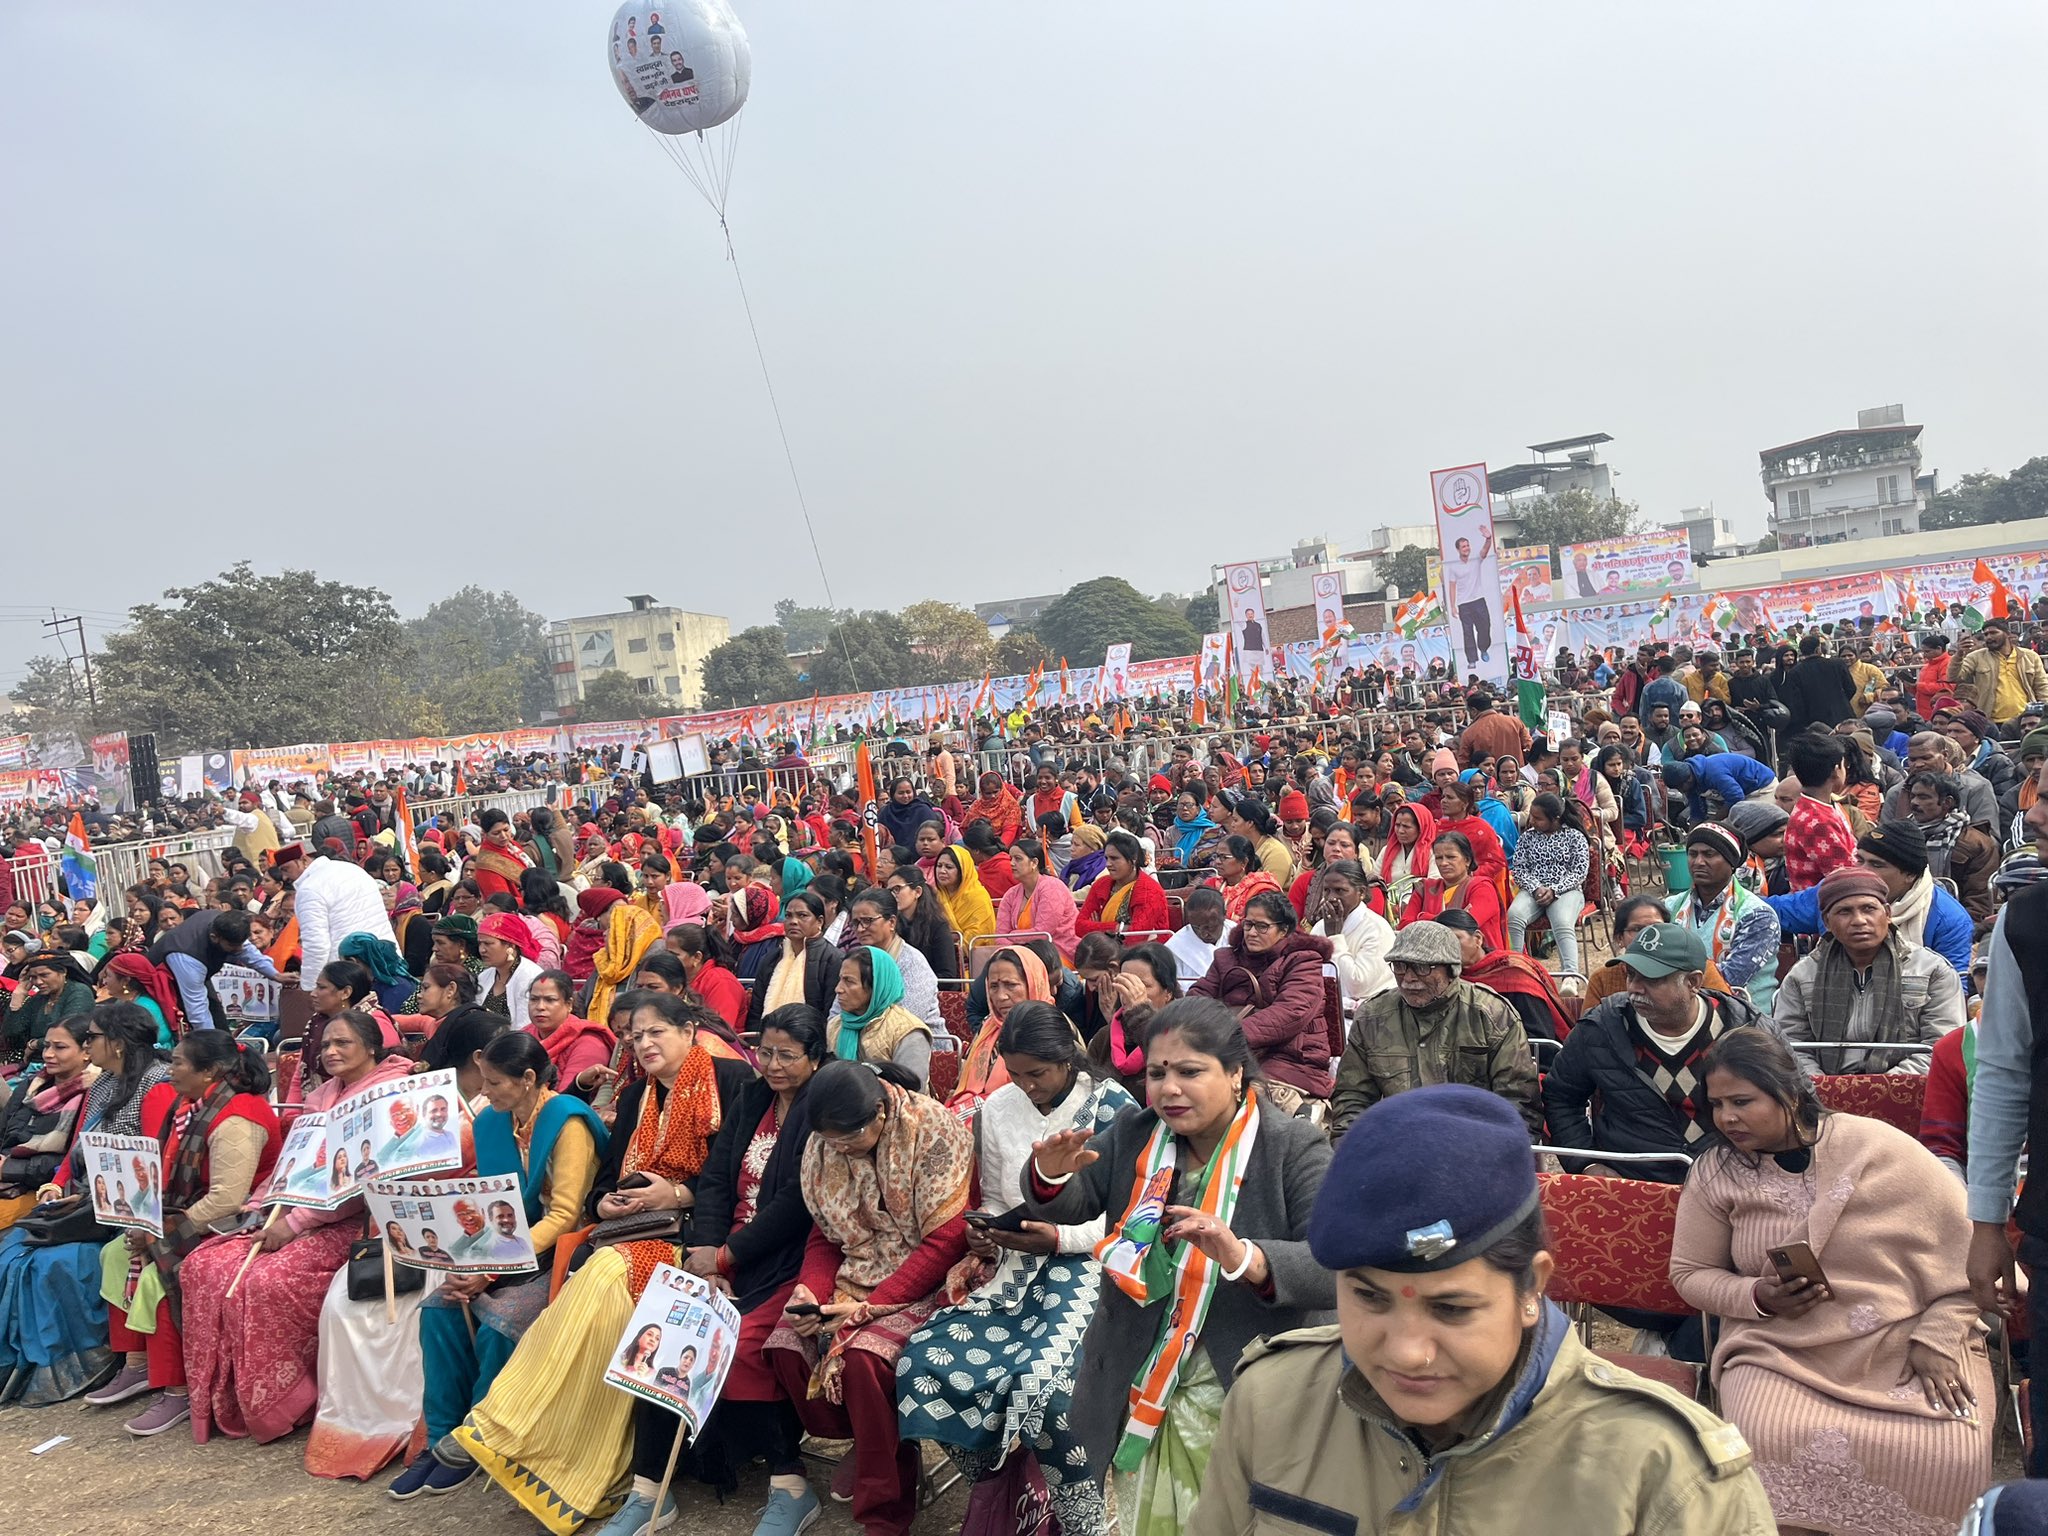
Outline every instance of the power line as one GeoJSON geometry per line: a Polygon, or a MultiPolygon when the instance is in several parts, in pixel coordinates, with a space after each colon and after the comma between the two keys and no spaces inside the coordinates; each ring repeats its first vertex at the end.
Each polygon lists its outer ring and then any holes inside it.
{"type": "MultiPolygon", "coordinates": [[[[81,616],[59,617],[53,607],[51,619],[42,625],[58,643],[66,665],[67,679],[72,677],[72,660],[65,637],[67,631],[76,634],[83,669],[91,717],[97,724],[98,706],[84,621],[81,616]]],[[[74,709],[76,705],[76,687],[74,682],[70,689],[70,699],[74,709]]]]}

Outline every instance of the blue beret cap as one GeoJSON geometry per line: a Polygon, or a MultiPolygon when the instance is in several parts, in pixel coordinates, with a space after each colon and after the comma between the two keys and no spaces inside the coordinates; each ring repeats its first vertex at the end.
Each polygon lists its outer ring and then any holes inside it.
{"type": "Polygon", "coordinates": [[[1442,1084],[1413,1089],[1378,1102],[1352,1126],[1339,1142],[1312,1211],[1308,1239],[1314,1259],[1327,1270],[1365,1268],[1414,1273],[1449,1268],[1477,1257],[1517,1227],[1538,1204],[1534,1156],[1524,1120],[1507,1099],[1468,1085],[1442,1084]]]}

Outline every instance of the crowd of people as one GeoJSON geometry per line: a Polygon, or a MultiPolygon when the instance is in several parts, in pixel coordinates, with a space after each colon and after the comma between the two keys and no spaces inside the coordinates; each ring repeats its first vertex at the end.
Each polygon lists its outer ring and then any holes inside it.
{"type": "MultiPolygon", "coordinates": [[[[2018,1282],[2006,1231],[2022,1152],[2048,1108],[2034,1003],[2048,1010],[2046,674],[2025,639],[1995,621],[1967,639],[1802,636],[1785,656],[1647,647],[1621,665],[1558,659],[1554,737],[1477,685],[1398,713],[1386,679],[1351,675],[1301,716],[1208,735],[1066,709],[874,743],[877,803],[791,745],[735,744],[717,782],[667,788],[594,762],[505,765],[552,803],[400,821],[404,773],[253,785],[213,811],[237,832],[215,875],[162,865],[129,890],[7,908],[0,1047],[12,1072],[0,1137],[0,1400],[123,1409],[130,1434],[279,1440],[305,1428],[308,1473],[388,1482],[400,1500],[494,1482],[548,1530],[626,1536],[676,1520],[682,1498],[660,1492],[679,1420],[604,1381],[655,1267],[675,1263],[729,1295],[743,1323],[716,1407],[682,1452],[680,1473],[724,1494],[767,1461],[760,1536],[798,1536],[822,1511],[800,1444],[851,1440],[829,1489],[870,1536],[908,1531],[931,1445],[989,1502],[1038,1480],[1066,1536],[1232,1536],[1267,1518],[1336,1531],[1408,1517],[1543,1530],[1929,1532],[1952,1530],[1991,1481],[1995,1397],[1986,1334],[2048,1313],[2018,1282]],[[360,1197],[329,1211],[260,1205],[292,1115],[335,1110],[415,1070],[456,1074],[463,1173],[516,1179],[539,1267],[509,1275],[421,1273],[387,1295],[360,1197]],[[1681,1184],[1669,1277],[1691,1312],[1619,1315],[1633,1352],[1707,1364],[1720,1413],[1596,1357],[1552,1302],[1538,1159],[1576,1176],[1681,1184]],[[150,1136],[160,1144],[165,1236],[116,1235],[82,1198],[84,1131],[150,1136]],[[1821,1085],[1875,1075],[1925,1078],[1922,1137],[1824,1106],[1821,1085]],[[280,981],[291,1004],[270,1020],[231,1019],[214,981],[228,965],[280,981]]],[[[2048,1253],[2048,1194],[2019,1199],[2020,1260],[2048,1253]]]]}

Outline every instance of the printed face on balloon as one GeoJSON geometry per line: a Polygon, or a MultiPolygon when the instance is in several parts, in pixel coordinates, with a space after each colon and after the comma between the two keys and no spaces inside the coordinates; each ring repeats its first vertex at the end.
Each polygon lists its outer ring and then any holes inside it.
{"type": "Polygon", "coordinates": [[[678,0],[652,7],[628,2],[615,14],[610,31],[610,63],[616,86],[641,121],[657,132],[670,135],[700,133],[733,118],[745,106],[751,73],[750,47],[743,28],[724,0],[678,0]]]}

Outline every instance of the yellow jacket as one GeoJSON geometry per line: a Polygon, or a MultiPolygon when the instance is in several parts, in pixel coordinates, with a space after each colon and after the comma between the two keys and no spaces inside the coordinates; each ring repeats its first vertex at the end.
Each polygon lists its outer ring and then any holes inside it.
{"type": "Polygon", "coordinates": [[[1776,1524],[1741,1433],[1696,1403],[1598,1358],[1580,1344],[1559,1311],[1546,1305],[1543,1329],[1555,1341],[1547,1361],[1531,1356],[1514,1386],[1503,1390],[1492,1430],[1430,1458],[1397,1426],[1361,1375],[1346,1363],[1336,1326],[1298,1330],[1253,1344],[1240,1362],[1187,1536],[1471,1536],[1499,1531],[1524,1536],[1774,1536],[1776,1524]]]}

